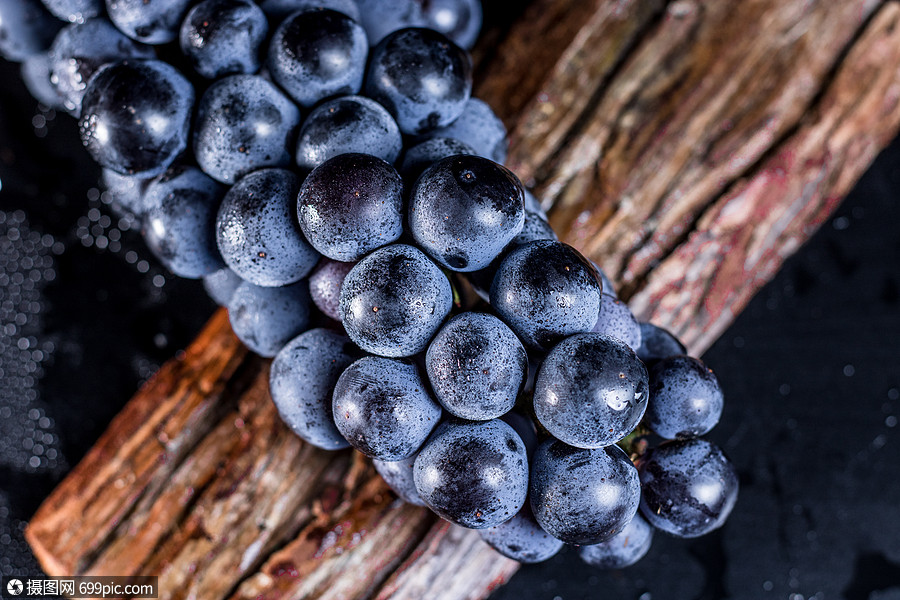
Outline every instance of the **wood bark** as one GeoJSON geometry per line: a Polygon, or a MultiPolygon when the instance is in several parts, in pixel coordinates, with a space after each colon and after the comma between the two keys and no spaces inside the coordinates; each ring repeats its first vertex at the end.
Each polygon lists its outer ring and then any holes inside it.
{"type": "MultiPolygon", "coordinates": [[[[870,0],[789,1],[535,0],[495,49],[481,48],[477,94],[494,106],[511,130],[510,166],[544,199],[560,237],[600,262],[638,315],[676,331],[696,354],[708,347],[784,261],[823,222],[900,125],[900,4],[870,0]]],[[[474,532],[445,524],[423,509],[399,503],[364,459],[349,451],[328,454],[302,443],[281,424],[267,394],[267,362],[249,355],[233,335],[221,310],[187,351],[163,367],[130,402],[90,452],[38,510],[25,534],[48,574],[159,574],[162,598],[427,598],[442,599],[483,598],[512,575],[518,566],[490,550],[474,532]]]]}

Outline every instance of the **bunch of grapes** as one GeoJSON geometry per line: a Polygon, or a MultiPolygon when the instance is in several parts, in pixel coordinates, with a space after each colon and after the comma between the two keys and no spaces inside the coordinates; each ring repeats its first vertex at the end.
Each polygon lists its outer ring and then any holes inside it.
{"type": "Polygon", "coordinates": [[[167,268],[182,277],[201,278],[213,299],[227,307],[235,334],[252,350],[273,360],[270,373],[271,396],[285,423],[305,441],[324,449],[354,448],[373,459],[376,469],[403,500],[426,506],[448,521],[481,531],[484,540],[503,554],[523,562],[542,561],[572,543],[588,563],[617,569],[645,555],[655,529],[690,539],[721,526],[737,500],[736,471],[716,446],[699,438],[718,423],[723,395],[714,374],[667,331],[636,320],[596,265],[556,237],[539,203],[504,165],[507,131],[487,105],[472,97],[472,61],[467,52],[482,25],[478,0],[226,0],[43,0],[47,10],[70,24],[60,27],[36,0],[0,0],[0,51],[9,59],[23,61],[23,77],[38,100],[78,117],[82,139],[120,208],[140,216],[147,245],[167,268]]]}

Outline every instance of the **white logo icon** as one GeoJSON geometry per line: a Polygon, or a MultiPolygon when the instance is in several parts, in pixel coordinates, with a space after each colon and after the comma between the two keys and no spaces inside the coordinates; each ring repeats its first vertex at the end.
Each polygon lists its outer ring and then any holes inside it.
{"type": "Polygon", "coordinates": [[[9,594],[13,596],[17,596],[21,594],[24,590],[24,586],[21,580],[17,579],[10,579],[7,583],[6,589],[9,594]]]}

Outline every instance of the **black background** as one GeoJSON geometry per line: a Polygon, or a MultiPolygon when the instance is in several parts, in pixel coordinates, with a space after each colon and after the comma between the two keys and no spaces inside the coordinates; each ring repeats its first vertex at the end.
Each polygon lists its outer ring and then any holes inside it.
{"type": "MultiPolygon", "coordinates": [[[[900,144],[897,140],[880,157],[833,217],[758,295],[704,359],[715,370],[726,391],[726,414],[709,438],[722,446],[738,467],[742,488],[734,513],[722,530],[692,542],[657,535],[649,555],[637,566],[611,573],[585,566],[568,550],[541,565],[523,567],[510,583],[493,594],[496,600],[605,598],[639,600],[745,598],[900,600],[900,306],[900,144]]],[[[192,339],[214,308],[197,282],[174,279],[153,261],[128,219],[119,219],[97,191],[98,169],[85,157],[72,118],[42,112],[19,83],[17,66],[0,61],[0,274],[28,273],[36,256],[50,265],[34,285],[14,296],[6,286],[0,298],[0,392],[0,574],[36,574],[40,571],[22,538],[22,528],[38,505],[92,444],[143,379],[192,339]],[[7,331],[16,314],[24,322],[7,331]]]]}

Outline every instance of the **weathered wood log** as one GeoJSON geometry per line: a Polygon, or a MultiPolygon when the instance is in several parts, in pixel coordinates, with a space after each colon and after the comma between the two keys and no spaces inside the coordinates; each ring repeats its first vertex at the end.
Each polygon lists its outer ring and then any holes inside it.
{"type": "MultiPolygon", "coordinates": [[[[510,164],[552,206],[551,219],[564,239],[584,250],[606,269],[639,315],[676,330],[697,354],[707,347],[786,258],[820,225],[900,125],[900,4],[870,0],[706,2],[694,1],[536,0],[482,67],[478,93],[495,107],[511,128],[510,164]]],[[[225,315],[219,311],[185,354],[166,364],[117,417],[98,443],[40,508],[26,534],[44,568],[51,574],[159,574],[163,598],[482,598],[512,575],[517,565],[488,549],[473,532],[444,524],[424,510],[399,503],[366,462],[352,452],[326,453],[302,443],[281,425],[266,392],[267,363],[248,355],[230,332],[225,315]]]]}

